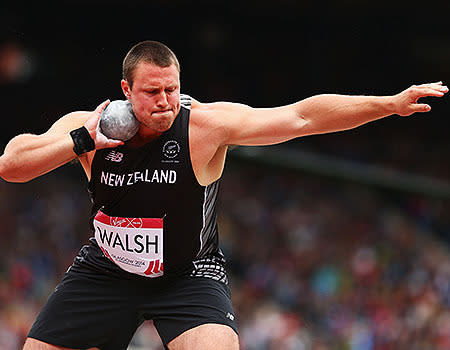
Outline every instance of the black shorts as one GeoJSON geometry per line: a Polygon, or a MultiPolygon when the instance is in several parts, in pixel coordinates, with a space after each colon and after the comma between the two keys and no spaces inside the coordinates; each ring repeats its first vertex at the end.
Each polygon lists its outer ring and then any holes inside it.
{"type": "Polygon", "coordinates": [[[70,269],[51,295],[32,326],[28,336],[50,344],[75,349],[84,349],[96,347],[102,350],[113,350],[126,349],[138,327],[146,320],[152,320],[165,346],[173,339],[187,330],[206,323],[212,323],[228,325],[237,333],[237,325],[231,302],[230,290],[227,285],[209,278],[185,277],[162,283],[151,281],[120,279],[88,270],[83,271],[70,269]]]}

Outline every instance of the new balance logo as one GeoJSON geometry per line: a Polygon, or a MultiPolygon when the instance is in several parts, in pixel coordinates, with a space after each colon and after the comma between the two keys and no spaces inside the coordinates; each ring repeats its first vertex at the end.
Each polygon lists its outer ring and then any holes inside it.
{"type": "Polygon", "coordinates": [[[232,316],[232,314],[228,312],[226,316],[228,318],[232,321],[234,321],[235,318],[233,314],[232,316]]]}
{"type": "Polygon", "coordinates": [[[113,150],[109,152],[105,158],[105,160],[107,160],[115,162],[121,162],[123,158],[124,154],[120,152],[117,152],[113,150]]]}

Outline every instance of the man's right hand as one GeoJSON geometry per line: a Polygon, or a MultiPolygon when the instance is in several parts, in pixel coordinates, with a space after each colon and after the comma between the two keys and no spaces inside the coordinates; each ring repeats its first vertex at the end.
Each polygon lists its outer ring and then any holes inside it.
{"type": "Polygon", "coordinates": [[[107,107],[111,100],[107,100],[100,104],[94,111],[90,113],[87,120],[84,125],[88,131],[95,143],[95,149],[112,148],[125,144],[123,141],[111,139],[106,137],[105,135],[101,133],[99,125],[100,120],[103,110],[107,107]]]}

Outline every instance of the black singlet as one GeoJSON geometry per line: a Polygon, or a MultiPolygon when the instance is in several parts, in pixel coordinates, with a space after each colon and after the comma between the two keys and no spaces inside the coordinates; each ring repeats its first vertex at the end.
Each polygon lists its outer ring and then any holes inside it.
{"type": "Polygon", "coordinates": [[[92,203],[91,227],[95,236],[90,239],[90,245],[82,248],[74,263],[82,262],[98,269],[112,273],[156,280],[161,280],[187,274],[194,277],[208,277],[227,283],[227,279],[224,267],[225,259],[219,248],[216,209],[219,181],[207,186],[201,186],[197,181],[193,171],[189,149],[189,139],[188,134],[191,100],[188,95],[181,95],[181,108],[171,128],[153,141],[137,149],[129,148],[126,144],[117,148],[97,150],[92,165],[89,187],[92,203]],[[131,227],[142,225],[142,218],[160,218],[163,223],[163,258],[159,270],[163,275],[153,278],[143,277],[126,271],[113,261],[108,251],[110,247],[118,251],[141,251],[145,249],[157,249],[157,244],[161,243],[161,237],[145,238],[138,235],[129,238],[125,236],[117,237],[114,229],[104,230],[95,227],[92,222],[100,213],[112,223],[118,226],[123,222],[131,227]],[[103,244],[101,249],[95,237],[96,228],[98,230],[103,244]]]}

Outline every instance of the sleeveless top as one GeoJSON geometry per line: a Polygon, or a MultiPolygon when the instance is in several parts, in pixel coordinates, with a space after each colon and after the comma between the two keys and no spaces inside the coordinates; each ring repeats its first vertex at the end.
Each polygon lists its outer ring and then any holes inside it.
{"type": "Polygon", "coordinates": [[[138,148],[129,148],[126,143],[120,147],[97,150],[91,166],[91,179],[87,188],[91,196],[92,206],[90,225],[93,233],[89,246],[84,246],[76,258],[72,267],[76,268],[77,264],[86,264],[101,271],[127,278],[145,278],[149,280],[167,280],[178,276],[207,277],[228,283],[224,267],[225,259],[219,247],[216,208],[219,185],[219,180],[207,186],[201,186],[198,182],[192,168],[189,146],[189,123],[191,99],[188,95],[181,95],[181,108],[170,129],[154,140],[138,148]]]}

